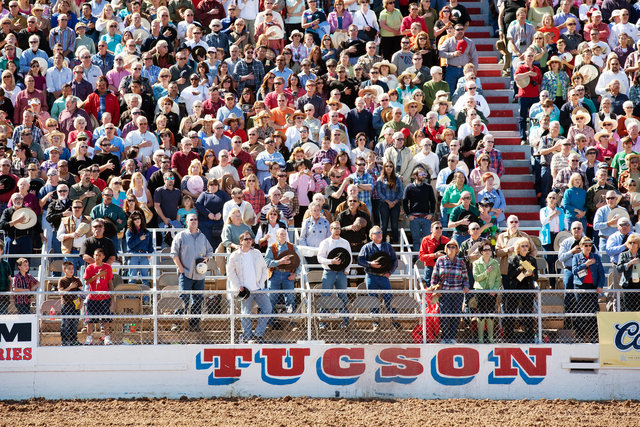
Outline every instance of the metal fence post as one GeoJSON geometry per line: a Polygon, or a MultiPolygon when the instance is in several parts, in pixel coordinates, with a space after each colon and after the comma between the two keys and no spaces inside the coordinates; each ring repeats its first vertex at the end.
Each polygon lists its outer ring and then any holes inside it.
{"type": "Polygon", "coordinates": [[[235,341],[235,302],[233,298],[233,296],[228,289],[225,293],[225,296],[229,302],[230,318],[230,344],[234,345],[235,341]]]}
{"type": "Polygon", "coordinates": [[[538,325],[538,343],[539,343],[543,342],[542,331],[542,292],[539,288],[537,293],[538,299],[538,307],[537,311],[538,325]]]}
{"type": "MultiPolygon", "coordinates": [[[[152,292],[152,314],[153,312],[154,345],[158,345],[158,313],[157,309],[158,297],[158,290],[156,284],[151,288],[152,292]]],[[[155,252],[152,256],[153,265],[152,270],[153,276],[154,278],[158,277],[157,272],[157,256],[155,252]]]]}

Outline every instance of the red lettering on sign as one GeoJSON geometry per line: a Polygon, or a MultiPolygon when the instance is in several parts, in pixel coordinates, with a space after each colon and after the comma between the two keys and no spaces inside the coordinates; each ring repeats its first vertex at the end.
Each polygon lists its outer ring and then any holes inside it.
{"type": "Polygon", "coordinates": [[[325,352],[322,358],[322,364],[323,372],[328,375],[338,377],[349,377],[362,375],[365,371],[367,365],[363,362],[353,362],[347,361],[347,367],[341,367],[341,358],[345,357],[352,360],[355,359],[360,360],[364,360],[364,348],[333,348],[326,351],[325,352]]]}
{"type": "Polygon", "coordinates": [[[547,358],[552,352],[551,348],[546,348],[532,347],[528,349],[528,356],[521,348],[496,348],[494,351],[495,356],[499,358],[499,365],[495,368],[494,373],[496,377],[509,376],[513,377],[518,375],[518,370],[511,362],[513,358],[515,365],[524,371],[528,377],[537,377],[546,376],[547,372],[547,358]],[[531,361],[531,356],[535,360],[531,361]]]}
{"type": "Polygon", "coordinates": [[[287,348],[264,348],[261,350],[261,354],[266,360],[266,374],[271,377],[293,377],[300,376],[304,373],[305,367],[304,363],[306,357],[310,355],[310,348],[289,348],[288,351],[289,355],[287,358],[289,367],[285,367],[284,359],[287,355],[287,348]]]}
{"type": "Polygon", "coordinates": [[[418,361],[409,359],[419,359],[420,355],[420,348],[413,347],[411,348],[392,348],[384,349],[380,352],[379,359],[383,362],[391,364],[381,366],[381,375],[384,377],[393,377],[398,376],[411,377],[415,377],[423,373],[423,365],[418,361]]]}
{"type": "Polygon", "coordinates": [[[442,349],[438,352],[437,359],[438,372],[441,375],[449,377],[468,377],[478,374],[480,367],[478,351],[472,348],[462,348],[451,347],[442,349]]]}
{"type": "Polygon", "coordinates": [[[14,348],[13,351],[13,360],[22,360],[22,355],[21,353],[22,349],[20,348],[14,348]]]}
{"type": "Polygon", "coordinates": [[[252,356],[252,350],[248,348],[240,348],[236,349],[203,349],[203,362],[213,362],[216,357],[219,359],[219,367],[214,369],[214,376],[218,378],[233,378],[241,376],[241,370],[236,367],[236,358],[239,357],[246,362],[251,362],[252,356]]]}
{"type": "Polygon", "coordinates": [[[32,349],[29,347],[23,349],[23,360],[31,360],[32,356],[32,349]]]}

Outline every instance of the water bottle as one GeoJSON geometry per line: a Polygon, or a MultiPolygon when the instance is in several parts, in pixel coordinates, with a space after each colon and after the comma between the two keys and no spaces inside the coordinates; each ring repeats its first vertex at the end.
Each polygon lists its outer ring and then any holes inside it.
{"type": "Polygon", "coordinates": [[[49,315],[53,315],[52,316],[56,314],[56,311],[54,307],[52,306],[50,309],[49,313],[51,314],[49,315]]]}

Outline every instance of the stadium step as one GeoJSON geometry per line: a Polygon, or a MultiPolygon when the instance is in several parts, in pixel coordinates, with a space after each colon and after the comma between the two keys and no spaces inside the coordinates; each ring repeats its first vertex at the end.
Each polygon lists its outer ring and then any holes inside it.
{"type": "Polygon", "coordinates": [[[539,208],[533,184],[533,177],[530,172],[530,160],[531,150],[529,146],[521,146],[518,128],[518,105],[513,103],[514,93],[511,87],[511,78],[501,76],[502,65],[498,63],[499,55],[496,50],[493,26],[489,26],[489,10],[487,2],[460,2],[468,9],[472,20],[465,34],[476,43],[479,60],[479,68],[477,72],[482,84],[483,94],[491,110],[488,128],[495,138],[496,148],[501,151],[506,174],[501,177],[501,186],[507,202],[506,214],[517,214],[522,227],[539,227],[539,208]]]}

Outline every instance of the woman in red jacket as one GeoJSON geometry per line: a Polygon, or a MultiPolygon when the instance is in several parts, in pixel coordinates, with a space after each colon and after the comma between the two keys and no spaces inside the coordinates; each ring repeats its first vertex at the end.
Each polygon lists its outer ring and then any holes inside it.
{"type": "Polygon", "coordinates": [[[112,123],[118,123],[120,119],[120,109],[118,99],[112,92],[108,90],[108,81],[106,77],[102,76],[97,78],[96,90],[88,96],[83,106],[84,110],[91,116],[95,117],[100,124],[101,122],[101,117],[104,112],[109,112],[112,116],[112,123]],[[99,111],[100,105],[100,101],[103,96],[105,106],[104,111],[99,111]]]}

